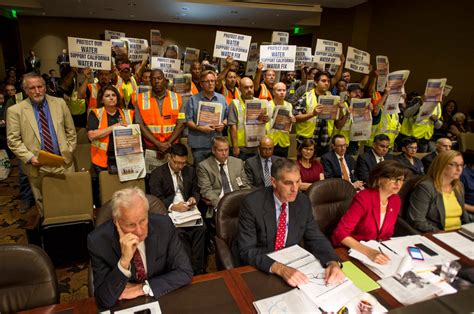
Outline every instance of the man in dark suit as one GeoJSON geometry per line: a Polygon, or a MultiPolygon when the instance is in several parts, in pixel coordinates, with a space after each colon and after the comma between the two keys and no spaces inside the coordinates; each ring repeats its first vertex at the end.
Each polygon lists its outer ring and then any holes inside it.
{"type": "MultiPolygon", "coordinates": [[[[178,143],[171,145],[169,153],[169,162],[153,170],[150,177],[149,184],[150,193],[161,199],[169,211],[184,212],[194,208],[199,200],[199,189],[195,172],[193,167],[187,165],[187,149],[185,145],[178,143]]],[[[192,263],[193,271],[195,275],[204,273],[205,267],[205,239],[206,227],[202,225],[186,227],[178,227],[177,230],[186,251],[192,263]]]]}
{"type": "Polygon", "coordinates": [[[280,249],[298,244],[303,240],[306,249],[314,255],[326,269],[326,283],[340,282],[345,278],[341,270],[339,260],[327,238],[322,234],[313,217],[309,198],[299,191],[301,180],[299,169],[295,161],[281,158],[272,165],[272,186],[259,189],[245,197],[241,205],[236,243],[240,258],[242,262],[255,266],[261,271],[273,273],[283,278],[289,285],[294,286],[308,282],[306,275],[295,269],[280,263],[267,256],[267,254],[280,249]]]}
{"type": "Polygon", "coordinates": [[[168,216],[149,214],[148,209],[149,205],[144,193],[139,188],[128,188],[115,192],[112,199],[112,219],[108,221],[89,234],[88,239],[88,246],[94,278],[94,291],[97,305],[100,310],[110,309],[120,299],[132,299],[140,296],[147,295],[156,298],[191,282],[192,276],[192,268],[174,226],[168,216]]]}
{"type": "Polygon", "coordinates": [[[27,58],[25,58],[25,65],[26,73],[34,72],[39,75],[40,75],[40,71],[41,63],[40,59],[35,55],[35,51],[34,50],[30,50],[27,58]]]}
{"type": "Polygon", "coordinates": [[[358,179],[366,183],[368,182],[369,172],[380,162],[384,160],[389,160],[394,159],[392,155],[388,154],[390,142],[390,140],[388,136],[384,134],[379,134],[374,137],[374,140],[372,150],[371,150],[361,155],[357,158],[356,168],[356,172],[355,174],[358,179]]]}
{"type": "Polygon", "coordinates": [[[261,141],[259,147],[259,154],[250,158],[245,161],[245,172],[249,181],[249,184],[254,187],[262,187],[271,185],[271,167],[273,163],[282,157],[273,156],[274,146],[273,140],[268,137],[264,137],[261,141]]]}
{"type": "Polygon", "coordinates": [[[423,157],[421,160],[422,161],[425,173],[427,173],[430,166],[433,161],[439,153],[453,149],[452,148],[452,141],[448,138],[439,138],[436,142],[436,144],[435,151],[432,152],[423,157]]]}
{"type": "Polygon", "coordinates": [[[344,135],[340,134],[337,134],[332,137],[331,142],[331,151],[327,152],[321,158],[321,162],[324,170],[324,174],[325,178],[341,178],[347,181],[352,183],[355,188],[360,188],[364,185],[362,181],[358,181],[354,173],[355,171],[355,161],[351,155],[347,154],[347,144],[344,135]]]}

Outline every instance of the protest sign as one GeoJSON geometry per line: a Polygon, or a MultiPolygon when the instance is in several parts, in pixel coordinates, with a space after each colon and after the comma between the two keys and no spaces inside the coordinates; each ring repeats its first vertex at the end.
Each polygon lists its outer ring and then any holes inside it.
{"type": "Polygon", "coordinates": [[[71,67],[85,68],[87,67],[98,70],[111,70],[111,41],[105,41],[72,37],[68,37],[68,48],[71,67]]]}
{"type": "Polygon", "coordinates": [[[358,73],[369,74],[370,70],[369,71],[370,61],[370,55],[369,53],[349,46],[347,52],[345,67],[346,68],[358,73]]]}
{"type": "Polygon", "coordinates": [[[318,114],[318,117],[323,120],[337,120],[339,115],[339,108],[338,104],[340,100],[340,97],[331,95],[330,96],[322,95],[323,96],[319,96],[318,103],[319,105],[323,106],[323,107],[322,111],[318,114]]]}
{"type": "Polygon", "coordinates": [[[341,64],[340,57],[342,53],[342,43],[323,39],[318,39],[317,42],[313,62],[322,63],[327,63],[332,64],[339,65],[341,64]]]}
{"type": "Polygon", "coordinates": [[[446,84],[443,91],[443,95],[446,97],[447,97],[453,88],[453,86],[449,85],[446,84]]]}
{"type": "Polygon", "coordinates": [[[415,122],[418,123],[425,119],[429,118],[431,116],[436,113],[434,111],[438,104],[438,102],[434,101],[425,101],[420,108],[417,116],[415,122]]]}
{"type": "Polygon", "coordinates": [[[296,64],[297,64],[306,63],[304,64],[312,63],[312,57],[313,59],[311,48],[309,47],[297,47],[296,50],[295,60],[296,64]]]}
{"type": "Polygon", "coordinates": [[[285,32],[281,32],[275,31],[272,33],[271,44],[274,45],[288,45],[289,41],[289,33],[285,32]]]}
{"type": "Polygon", "coordinates": [[[122,37],[120,39],[127,43],[128,51],[128,58],[130,62],[140,62],[142,61],[144,57],[148,57],[149,53],[148,52],[148,41],[145,39],[122,37]]]}
{"type": "Polygon", "coordinates": [[[191,85],[192,80],[192,76],[188,73],[189,74],[178,74],[174,75],[173,80],[173,91],[177,93],[181,94],[182,98],[184,96],[189,96],[191,95],[192,83],[191,85]]]}
{"type": "Polygon", "coordinates": [[[151,56],[163,56],[164,52],[163,41],[162,39],[160,30],[155,30],[151,29],[150,32],[150,40],[151,56]]]}
{"type": "Polygon", "coordinates": [[[152,57],[151,60],[151,68],[154,69],[158,69],[162,70],[165,75],[166,80],[167,79],[172,79],[175,75],[180,73],[180,67],[181,63],[179,59],[175,59],[158,57],[152,57]]]}
{"type": "Polygon", "coordinates": [[[119,179],[121,182],[126,181],[144,178],[146,174],[145,161],[142,144],[140,126],[136,124],[125,126],[114,126],[113,129],[114,146],[119,179]]]}
{"type": "Polygon", "coordinates": [[[124,37],[127,35],[123,32],[120,32],[108,30],[105,30],[104,36],[106,41],[113,39],[121,39],[119,38],[124,37]]]}
{"type": "Polygon", "coordinates": [[[200,50],[195,48],[191,48],[187,47],[185,51],[185,53],[183,69],[184,72],[189,73],[192,63],[196,61],[199,61],[199,56],[200,50]]]}
{"type": "Polygon", "coordinates": [[[393,114],[399,112],[399,107],[400,97],[404,92],[404,85],[409,76],[410,72],[409,70],[399,70],[401,71],[396,71],[388,74],[387,79],[387,86],[389,89],[389,94],[384,105],[384,110],[386,114],[393,114]]]}
{"type": "Polygon", "coordinates": [[[221,125],[222,121],[222,110],[223,112],[222,104],[218,103],[210,102],[199,101],[197,120],[197,125],[200,126],[210,125],[211,126],[216,126],[221,125]]]}
{"type": "Polygon", "coordinates": [[[351,121],[351,128],[350,137],[351,141],[364,141],[369,139],[371,134],[372,128],[372,117],[371,113],[370,108],[371,98],[357,99],[352,98],[350,103],[351,121]]]}
{"type": "Polygon", "coordinates": [[[260,60],[264,65],[264,69],[271,69],[279,71],[294,71],[295,65],[296,50],[296,46],[282,45],[267,45],[263,46],[260,46],[260,60]]]}
{"type": "Polygon", "coordinates": [[[248,59],[246,66],[246,70],[245,75],[250,76],[254,75],[258,66],[259,55],[258,44],[259,43],[251,43],[249,52],[248,59]]]}
{"type": "Polygon", "coordinates": [[[219,58],[225,58],[230,55],[234,60],[243,61],[247,61],[249,51],[249,47],[251,42],[251,36],[249,36],[227,32],[217,31],[216,33],[216,37],[213,56],[219,58]]]}
{"type": "Polygon", "coordinates": [[[377,91],[382,92],[383,92],[387,83],[387,79],[389,72],[389,66],[388,57],[386,56],[376,56],[376,68],[378,72],[377,85],[377,91]]]}

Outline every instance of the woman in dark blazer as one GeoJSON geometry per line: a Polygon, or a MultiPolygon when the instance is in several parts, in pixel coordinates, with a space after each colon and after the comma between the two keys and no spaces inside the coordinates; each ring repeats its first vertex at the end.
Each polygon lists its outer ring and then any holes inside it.
{"type": "Polygon", "coordinates": [[[368,188],[358,193],[354,198],[350,207],[341,219],[333,234],[332,239],[333,244],[337,246],[341,244],[365,254],[371,260],[384,265],[389,259],[378,250],[373,249],[360,243],[360,241],[377,240],[377,241],[388,240],[393,234],[395,225],[400,209],[400,198],[397,193],[399,192],[408,173],[407,169],[400,163],[394,160],[386,160],[377,164],[372,170],[369,175],[368,188]]]}
{"type": "Polygon", "coordinates": [[[461,224],[469,222],[469,217],[464,207],[464,189],[460,179],[464,164],[463,158],[460,152],[452,150],[438,154],[429,168],[426,178],[416,186],[410,197],[409,206],[407,210],[408,220],[412,226],[421,232],[435,232],[441,230],[452,230],[460,228],[461,224]]]}

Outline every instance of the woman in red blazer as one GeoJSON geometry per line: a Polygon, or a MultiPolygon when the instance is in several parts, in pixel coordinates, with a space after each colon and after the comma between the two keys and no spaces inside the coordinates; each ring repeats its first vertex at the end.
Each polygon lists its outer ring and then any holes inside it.
{"type": "Polygon", "coordinates": [[[387,262],[388,258],[379,251],[368,247],[360,243],[360,241],[376,240],[379,241],[387,240],[392,236],[400,208],[400,198],[397,193],[399,192],[408,173],[406,168],[400,162],[393,160],[388,160],[380,162],[369,174],[368,188],[358,193],[354,198],[350,207],[341,219],[333,234],[332,239],[333,244],[337,246],[341,244],[358,251],[364,254],[377,263],[383,264],[387,262]]]}

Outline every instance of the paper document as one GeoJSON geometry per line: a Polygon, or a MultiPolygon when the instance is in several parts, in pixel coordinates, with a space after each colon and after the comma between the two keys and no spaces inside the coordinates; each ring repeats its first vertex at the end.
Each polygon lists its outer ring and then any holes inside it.
{"type": "MultiPolygon", "coordinates": [[[[405,305],[408,305],[423,301],[434,297],[438,295],[442,294],[442,290],[438,287],[427,280],[417,276],[413,275],[412,276],[413,279],[402,279],[395,277],[390,277],[379,280],[378,282],[383,289],[385,290],[401,303],[405,305]]],[[[410,274],[414,274],[412,271],[410,274]]]]}
{"type": "Polygon", "coordinates": [[[293,289],[288,292],[254,302],[253,304],[258,313],[321,313],[316,305],[310,302],[302,291],[298,289],[293,289]]]}
{"type": "Polygon", "coordinates": [[[337,311],[352,299],[364,293],[359,289],[347,278],[342,283],[336,284],[326,284],[325,277],[325,270],[317,259],[309,252],[297,245],[296,245],[268,254],[269,257],[287,266],[295,268],[305,274],[309,278],[309,283],[300,285],[297,287],[302,290],[311,301],[323,310],[329,312],[337,311]]]}
{"type": "Polygon", "coordinates": [[[472,240],[474,240],[474,222],[472,223],[470,223],[462,225],[460,230],[459,231],[459,232],[468,237],[472,240]]]}
{"type": "Polygon", "coordinates": [[[40,151],[38,156],[38,160],[42,165],[46,166],[55,167],[59,167],[63,166],[65,161],[64,157],[51,153],[41,150],[40,151]]]}
{"type": "Polygon", "coordinates": [[[203,224],[202,219],[200,211],[195,207],[191,210],[184,212],[170,211],[169,216],[176,227],[183,227],[198,226],[203,224]]]}
{"type": "Polygon", "coordinates": [[[471,240],[460,234],[456,232],[449,232],[447,233],[434,234],[433,236],[445,243],[460,253],[471,259],[474,259],[474,241],[471,240]]]}
{"type": "Polygon", "coordinates": [[[112,312],[115,314],[132,314],[141,312],[145,313],[154,314],[158,314],[162,313],[161,309],[157,300],[154,302],[148,303],[140,305],[139,305],[125,309],[112,312]]]}

